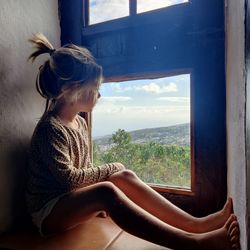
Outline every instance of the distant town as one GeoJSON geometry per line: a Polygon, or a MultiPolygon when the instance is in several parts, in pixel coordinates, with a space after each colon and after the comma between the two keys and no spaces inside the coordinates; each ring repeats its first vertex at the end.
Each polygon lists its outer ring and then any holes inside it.
{"type": "MultiPolygon", "coordinates": [[[[151,128],[132,131],[126,131],[130,133],[132,138],[131,142],[133,143],[142,144],[149,142],[156,142],[162,144],[174,145],[181,146],[190,146],[190,123],[184,123],[186,124],[181,124],[172,126],[155,128],[151,128]]],[[[98,145],[101,150],[106,150],[112,147],[113,146],[112,139],[112,135],[105,135],[107,136],[102,136],[94,137],[94,141],[96,145],[98,145]]]]}

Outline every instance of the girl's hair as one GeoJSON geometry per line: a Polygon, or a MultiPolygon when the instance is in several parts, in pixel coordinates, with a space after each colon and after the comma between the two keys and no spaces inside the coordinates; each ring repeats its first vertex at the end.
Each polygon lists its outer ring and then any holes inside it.
{"type": "Polygon", "coordinates": [[[40,66],[36,81],[36,87],[41,96],[47,99],[45,113],[47,112],[50,102],[54,105],[57,100],[62,97],[69,102],[75,102],[85,91],[88,96],[91,92],[96,93],[102,80],[102,67],[96,63],[94,58],[89,50],[85,48],[77,46],[73,44],[67,44],[57,49],[56,50],[44,35],[40,33],[36,33],[29,41],[34,44],[36,49],[29,57],[33,62],[39,55],[47,53],[51,56],[44,64],[40,66]]]}

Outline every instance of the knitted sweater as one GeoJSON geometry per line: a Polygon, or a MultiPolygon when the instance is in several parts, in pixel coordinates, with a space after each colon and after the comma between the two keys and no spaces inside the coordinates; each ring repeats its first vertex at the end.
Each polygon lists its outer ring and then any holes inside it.
{"type": "Polygon", "coordinates": [[[74,129],[65,125],[55,116],[50,112],[41,119],[37,125],[31,140],[28,177],[26,197],[28,210],[31,213],[38,211],[49,201],[57,196],[77,189],[81,187],[93,184],[105,180],[114,173],[123,169],[123,165],[119,163],[111,163],[96,167],[93,167],[89,156],[89,150],[87,126],[85,121],[82,117],[77,116],[78,129],[74,129]]]}

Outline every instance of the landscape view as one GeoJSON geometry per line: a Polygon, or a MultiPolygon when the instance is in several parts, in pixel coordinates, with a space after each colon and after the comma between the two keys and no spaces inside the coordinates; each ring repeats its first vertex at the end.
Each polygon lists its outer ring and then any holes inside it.
{"type": "Polygon", "coordinates": [[[93,112],[93,157],[94,165],[100,165],[112,162],[121,162],[129,169],[135,171],[140,178],[146,182],[149,183],[190,188],[190,163],[191,159],[190,152],[190,74],[183,74],[180,75],[156,79],[151,79],[102,84],[100,91],[101,97],[93,112]]]}
{"type": "Polygon", "coordinates": [[[190,187],[190,124],[181,124],[181,125],[159,128],[138,130],[129,132],[120,129],[112,135],[94,138],[93,156],[95,165],[100,165],[111,162],[121,162],[128,168],[136,172],[138,176],[146,182],[151,183],[184,187],[190,187]]]}

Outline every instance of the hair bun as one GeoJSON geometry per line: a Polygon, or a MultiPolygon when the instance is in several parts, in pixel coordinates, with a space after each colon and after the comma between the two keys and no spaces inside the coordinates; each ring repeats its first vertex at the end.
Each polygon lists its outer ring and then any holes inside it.
{"type": "Polygon", "coordinates": [[[49,53],[51,55],[54,51],[54,49],[52,45],[45,36],[41,33],[37,33],[30,39],[29,40],[34,46],[35,47],[35,51],[29,56],[29,59],[31,59],[33,63],[34,61],[38,56],[42,54],[49,53]]]}
{"type": "Polygon", "coordinates": [[[49,53],[51,57],[51,55],[57,50],[55,49],[51,49],[49,53]]]}

